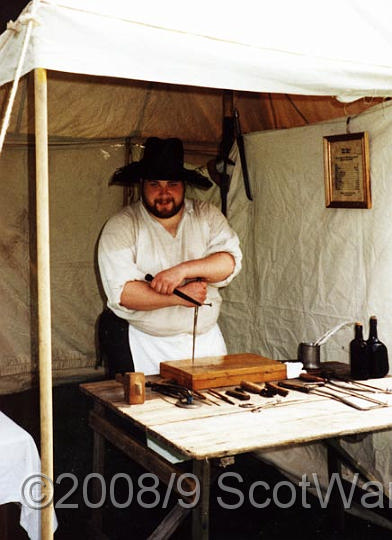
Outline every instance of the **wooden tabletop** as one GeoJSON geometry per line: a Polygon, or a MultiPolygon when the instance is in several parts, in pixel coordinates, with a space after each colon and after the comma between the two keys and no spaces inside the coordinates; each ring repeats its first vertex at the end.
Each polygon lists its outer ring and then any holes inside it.
{"type": "MultiPolygon", "coordinates": [[[[82,384],[80,387],[83,392],[129,421],[145,430],[146,434],[152,436],[190,458],[199,459],[227,456],[257,450],[270,450],[295,444],[351,434],[377,431],[392,428],[392,395],[377,393],[377,398],[388,403],[389,407],[374,408],[367,411],[360,411],[338,401],[312,394],[306,394],[290,391],[287,397],[281,398],[278,405],[255,412],[222,402],[218,405],[208,405],[204,403],[198,408],[186,409],[175,406],[175,398],[166,397],[146,389],[146,400],[144,404],[136,405],[125,404],[123,385],[113,380],[82,384]]],[[[250,401],[256,405],[264,405],[276,402],[276,398],[266,398],[253,394],[250,401]]],[[[390,377],[366,382],[382,389],[392,386],[390,377]]]]}

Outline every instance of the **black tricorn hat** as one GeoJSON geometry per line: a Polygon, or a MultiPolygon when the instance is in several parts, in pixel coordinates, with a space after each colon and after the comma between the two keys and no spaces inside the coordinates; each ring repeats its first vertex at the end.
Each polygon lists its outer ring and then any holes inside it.
{"type": "Polygon", "coordinates": [[[207,189],[212,186],[212,182],[198,171],[184,168],[184,151],[182,141],[177,138],[162,139],[157,137],[151,137],[146,140],[144,154],[140,161],[133,162],[116,170],[111,179],[111,184],[122,185],[126,186],[137,183],[142,179],[153,180],[179,180],[187,182],[199,188],[207,189]]]}

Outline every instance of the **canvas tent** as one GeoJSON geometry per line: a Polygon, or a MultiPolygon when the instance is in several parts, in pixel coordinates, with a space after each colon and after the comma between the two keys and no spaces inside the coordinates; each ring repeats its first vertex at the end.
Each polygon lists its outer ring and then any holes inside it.
{"type": "MultiPolygon", "coordinates": [[[[127,2],[43,2],[30,3],[12,27],[1,36],[0,76],[2,109],[4,114],[16,72],[22,76],[9,122],[6,151],[2,157],[1,174],[22,176],[23,193],[15,193],[18,183],[4,182],[11,191],[4,201],[3,216],[12,213],[14,221],[4,218],[7,235],[4,252],[9,262],[4,267],[6,284],[12,277],[13,287],[5,287],[3,304],[10,307],[2,321],[5,364],[2,368],[2,392],[17,390],[31,384],[31,353],[35,350],[30,338],[30,293],[34,297],[34,287],[25,287],[31,279],[30,265],[24,254],[34,227],[31,221],[33,197],[27,190],[27,178],[32,186],[34,168],[30,143],[34,128],[32,70],[38,66],[48,68],[48,130],[50,139],[51,215],[52,239],[52,282],[55,292],[53,327],[55,338],[54,362],[55,376],[95,367],[94,346],[91,329],[102,304],[98,291],[92,260],[93,243],[105,219],[123,203],[120,189],[106,187],[112,171],[124,162],[124,142],[127,137],[136,143],[151,135],[181,137],[185,142],[187,161],[200,166],[217,153],[222,127],[222,89],[234,89],[234,104],[239,109],[242,128],[245,133],[318,121],[334,117],[352,117],[374,103],[375,96],[390,95],[389,39],[383,24],[390,5],[380,2],[379,18],[362,2],[347,5],[331,4],[321,26],[311,3],[269,5],[262,17],[253,16],[259,3],[245,2],[240,11],[202,3],[192,17],[174,1],[163,7],[158,3],[139,5],[127,2]],[[81,191],[70,221],[67,205],[76,189],[81,191]],[[351,99],[365,95],[366,102],[341,103],[331,97],[336,95],[351,99]],[[9,198],[20,204],[17,212],[6,205],[9,198]],[[89,311],[84,299],[91,294],[94,310],[89,311]],[[350,40],[346,39],[347,21],[351,21],[350,40]],[[27,47],[23,63],[19,63],[24,43],[27,47]],[[328,30],[333,27],[335,40],[331,43],[328,30]],[[284,8],[287,15],[285,20],[278,16],[284,8]],[[26,34],[30,27],[31,37],[27,43],[26,34]],[[295,32],[289,27],[295,18],[295,32]],[[81,315],[82,323],[74,315],[75,311],[81,315]],[[14,243],[18,247],[12,251],[8,246],[14,243]]],[[[219,204],[216,190],[210,194],[219,204]]]]}
{"type": "MultiPolygon", "coordinates": [[[[106,184],[112,172],[124,162],[124,139],[139,139],[148,135],[179,136],[188,140],[188,159],[201,166],[217,150],[221,117],[221,89],[230,89],[236,92],[245,132],[270,127],[254,113],[254,103],[269,103],[268,93],[325,97],[325,104],[332,104],[331,96],[338,96],[342,104],[361,97],[380,98],[392,96],[392,40],[388,24],[392,8],[390,2],[330,2],[321,17],[316,3],[308,1],[267,3],[260,15],[260,2],[244,1],[238,6],[200,1],[192,12],[180,1],[152,2],[51,0],[31,2],[14,26],[0,37],[0,83],[4,86],[1,105],[5,117],[14,79],[23,75],[9,122],[10,130],[0,161],[0,175],[4,189],[1,218],[4,222],[2,300],[6,314],[2,322],[2,374],[8,377],[8,389],[17,390],[30,383],[31,358],[36,358],[34,336],[36,289],[34,199],[44,206],[38,211],[38,238],[44,255],[38,258],[39,290],[45,306],[45,323],[40,315],[41,370],[51,368],[52,359],[59,372],[69,369],[88,369],[94,366],[92,337],[87,351],[81,347],[86,335],[92,336],[95,319],[102,305],[94,267],[94,242],[106,218],[122,205],[122,192],[106,184]],[[35,88],[36,104],[37,158],[30,143],[34,120],[30,73],[39,68],[48,70],[49,182],[48,187],[46,139],[46,87],[44,71],[37,72],[35,88]],[[54,346],[51,352],[50,314],[50,282],[52,287],[54,346]],[[43,191],[33,194],[34,161],[38,161],[37,182],[43,191]],[[49,268],[49,236],[48,207],[51,203],[51,274],[49,268]],[[177,103],[176,120],[169,120],[177,103]],[[262,91],[264,98],[253,95],[262,91]]],[[[289,168],[294,161],[301,166],[295,153],[291,132],[284,132],[276,146],[271,133],[263,155],[250,147],[250,166],[256,197],[254,206],[243,198],[239,166],[235,169],[229,203],[229,217],[241,235],[247,261],[240,279],[227,291],[222,323],[230,335],[229,348],[233,353],[241,349],[286,357],[292,356],[297,342],[307,336],[299,332],[322,333],[326,325],[353,315],[363,317],[373,305],[368,296],[342,313],[328,300],[330,292],[343,292],[332,278],[320,296],[318,292],[319,281],[312,281],[312,272],[303,275],[308,295],[302,296],[301,283],[287,290],[291,300],[305,316],[301,319],[276,302],[280,284],[289,282],[290,274],[281,271],[279,253],[296,245],[293,236],[286,238],[292,213],[301,213],[300,234],[313,234],[315,221],[332,234],[336,222],[339,230],[348,215],[336,212],[315,216],[309,232],[304,208],[323,208],[322,166],[319,161],[310,178],[304,171],[289,168]],[[298,178],[302,181],[301,199],[285,197],[285,187],[298,178]],[[281,163],[293,174],[286,180],[269,173],[274,163],[281,163]],[[282,338],[285,347],[268,349],[268,337],[282,338]],[[274,220],[266,219],[268,207],[274,209],[274,220]],[[268,221],[278,227],[273,236],[268,221]],[[272,161],[273,147],[281,149],[272,161]],[[274,238],[270,244],[259,239],[274,238]],[[264,155],[263,164],[255,158],[264,155]]],[[[338,247],[344,250],[350,234],[365,229],[369,214],[350,212],[349,228],[338,247]]],[[[362,108],[351,104],[334,106],[334,116],[354,116],[362,108]]],[[[329,134],[346,129],[345,119],[326,128],[329,134]]],[[[302,252],[291,252],[290,264],[307,256],[302,242],[302,252]]],[[[314,147],[300,158],[318,160],[320,151],[314,147]]],[[[293,134],[302,150],[310,142],[297,131],[293,134]]],[[[322,276],[322,262],[312,261],[317,276],[322,276]]],[[[378,156],[387,156],[387,145],[383,139],[378,156]]],[[[249,135],[246,143],[251,147],[261,136],[249,135]]],[[[386,313],[381,294],[375,306],[386,313]]],[[[312,235],[313,248],[324,237],[312,235]]],[[[368,278],[373,267],[365,267],[362,276],[368,278]]],[[[388,106],[382,104],[378,113],[383,118],[388,106]]],[[[385,279],[388,260],[379,277],[385,279]]],[[[209,196],[218,201],[216,188],[209,196]]],[[[361,128],[361,119],[351,124],[361,128]]],[[[383,237],[384,255],[388,239],[383,237]]]]}
{"type": "MultiPolygon", "coordinates": [[[[391,48],[389,29],[386,23],[391,8],[386,0],[379,0],[371,7],[360,1],[341,4],[334,0],[322,14],[311,2],[303,0],[293,5],[282,0],[266,7],[249,0],[243,3],[240,10],[231,2],[223,12],[219,4],[203,1],[191,13],[174,0],[164,5],[157,2],[139,4],[115,0],[109,4],[104,2],[63,0],[52,2],[38,1],[32,45],[28,50],[22,75],[37,66],[58,71],[219,88],[230,88],[249,91],[290,93],[309,95],[336,95],[348,100],[370,95],[386,96],[390,94],[389,80],[391,73],[390,59],[391,48]]],[[[2,41],[1,84],[12,79],[20,48],[7,34],[2,41]]],[[[16,39],[21,43],[25,32],[16,39]]]]}

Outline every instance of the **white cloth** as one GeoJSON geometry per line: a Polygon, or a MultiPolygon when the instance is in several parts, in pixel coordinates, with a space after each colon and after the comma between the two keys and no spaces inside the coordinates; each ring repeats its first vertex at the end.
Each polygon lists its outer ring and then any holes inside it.
{"type": "MultiPolygon", "coordinates": [[[[193,340],[190,334],[184,334],[166,337],[146,335],[129,324],[129,340],[134,363],[135,371],[139,371],[143,372],[147,375],[159,374],[159,364],[164,361],[173,360],[188,359],[192,357],[193,340]]],[[[227,354],[226,346],[221,332],[217,323],[212,329],[205,333],[198,335],[195,344],[195,358],[200,358],[210,356],[217,356],[227,354]]]]}
{"type": "MultiPolygon", "coordinates": [[[[33,437],[0,411],[0,504],[15,502],[21,504],[20,524],[26,531],[31,540],[39,540],[41,536],[41,514],[39,509],[32,508],[26,503],[30,493],[29,489],[22,489],[30,476],[34,474],[34,481],[38,482],[40,478],[41,466],[39,454],[33,437]]],[[[33,503],[39,502],[38,484],[32,485],[33,494],[33,503]]],[[[57,521],[54,515],[54,531],[57,526],[57,521]]]]}

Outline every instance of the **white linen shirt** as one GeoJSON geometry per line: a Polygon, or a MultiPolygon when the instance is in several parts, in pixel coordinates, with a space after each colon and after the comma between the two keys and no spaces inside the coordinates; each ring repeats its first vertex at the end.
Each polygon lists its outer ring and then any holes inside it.
{"type": "Polygon", "coordinates": [[[207,302],[211,302],[213,306],[202,306],[199,310],[197,333],[202,334],[212,329],[217,321],[222,300],[218,289],[228,284],[240,272],[242,256],[237,235],[232,229],[223,215],[213,204],[203,201],[185,199],[185,209],[174,238],[147,210],[141,201],[126,207],[109,219],[103,229],[98,246],[98,261],[102,283],[108,300],[107,305],[116,314],[127,321],[138,330],[153,336],[174,336],[180,334],[192,334],[194,310],[184,306],[172,306],[149,311],[127,309],[119,303],[125,283],[135,280],[143,281],[148,273],[152,275],[185,261],[202,258],[217,252],[227,252],[233,255],[235,262],[235,267],[231,275],[222,282],[207,285],[207,302]]]}

